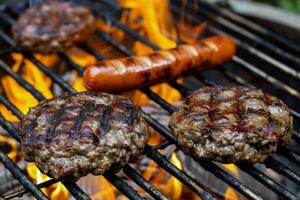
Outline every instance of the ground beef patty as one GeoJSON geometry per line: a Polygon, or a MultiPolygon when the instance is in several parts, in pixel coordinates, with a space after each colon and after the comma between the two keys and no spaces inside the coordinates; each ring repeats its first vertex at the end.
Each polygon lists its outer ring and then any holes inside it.
{"type": "Polygon", "coordinates": [[[98,94],[90,92],[85,92],[72,95],[67,95],[48,100],[43,101],[37,106],[31,109],[26,117],[24,118],[19,127],[20,134],[22,138],[22,150],[27,161],[34,161],[39,169],[44,173],[54,178],[67,178],[75,180],[90,173],[97,175],[101,175],[109,169],[118,170],[130,161],[134,161],[141,153],[149,138],[148,126],[142,117],[138,109],[134,106],[132,101],[127,97],[108,94],[104,93],[98,94]]]}
{"type": "Polygon", "coordinates": [[[204,87],[195,92],[187,98],[181,107],[178,112],[174,113],[169,124],[180,145],[185,152],[201,159],[213,159],[223,163],[240,162],[245,162],[252,163],[263,162],[268,156],[268,155],[276,150],[277,144],[282,145],[287,144],[291,137],[292,131],[292,118],[286,105],[281,101],[275,97],[257,90],[244,87],[204,87]]]}
{"type": "Polygon", "coordinates": [[[13,32],[13,36],[18,45],[27,50],[42,53],[56,53],[67,49],[77,44],[86,40],[93,32],[95,28],[95,19],[90,9],[84,6],[75,4],[71,2],[50,1],[40,4],[35,4],[24,13],[13,27],[12,32],[13,32]]]}

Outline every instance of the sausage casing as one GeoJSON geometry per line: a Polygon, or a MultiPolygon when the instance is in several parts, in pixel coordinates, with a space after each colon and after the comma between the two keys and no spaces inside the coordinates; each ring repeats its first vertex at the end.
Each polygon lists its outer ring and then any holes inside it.
{"type": "Polygon", "coordinates": [[[87,89],[97,91],[112,92],[121,92],[139,88],[143,86],[148,86],[175,78],[181,74],[193,71],[197,71],[197,72],[211,69],[230,60],[235,53],[236,48],[232,40],[226,36],[213,36],[202,40],[197,44],[189,45],[191,44],[180,45],[173,49],[157,51],[145,56],[135,56],[115,59],[102,61],[88,67],[86,69],[84,73],[84,82],[87,89]]]}

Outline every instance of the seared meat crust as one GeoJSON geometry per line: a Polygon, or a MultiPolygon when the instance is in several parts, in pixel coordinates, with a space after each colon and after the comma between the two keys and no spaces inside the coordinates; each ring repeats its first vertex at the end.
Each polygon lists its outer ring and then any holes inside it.
{"type": "Polygon", "coordinates": [[[43,101],[37,106],[31,109],[28,114],[20,124],[19,129],[22,139],[22,149],[26,160],[35,162],[38,168],[44,173],[54,178],[67,178],[75,180],[90,173],[97,175],[101,175],[108,170],[118,170],[130,161],[134,161],[141,153],[149,138],[148,126],[133,103],[129,98],[122,96],[112,95],[104,93],[98,94],[91,92],[84,92],[73,95],[67,95],[48,100],[43,101]]]}
{"type": "Polygon", "coordinates": [[[244,87],[203,87],[189,96],[178,111],[172,115],[170,122],[170,127],[177,138],[178,142],[185,152],[202,159],[213,159],[222,163],[243,162],[253,163],[262,162],[277,148],[277,144],[284,145],[288,143],[292,134],[292,118],[286,105],[281,101],[275,97],[257,90],[244,87]]]}
{"type": "Polygon", "coordinates": [[[41,4],[35,4],[22,15],[20,17],[12,29],[13,36],[16,42],[24,49],[40,53],[53,53],[60,52],[69,48],[88,39],[95,29],[95,19],[90,9],[84,6],[69,2],[47,1],[41,4]]]}

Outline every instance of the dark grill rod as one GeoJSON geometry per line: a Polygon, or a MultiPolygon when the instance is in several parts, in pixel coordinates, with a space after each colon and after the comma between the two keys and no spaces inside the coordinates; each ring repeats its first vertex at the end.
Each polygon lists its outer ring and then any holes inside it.
{"type": "MultiPolygon", "coordinates": [[[[5,120],[1,114],[0,115],[0,123],[9,133],[13,135],[16,140],[20,142],[20,137],[18,132],[16,128],[9,122],[5,120]]],[[[71,186],[77,187],[71,190],[70,191],[73,196],[77,199],[87,199],[88,196],[82,191],[81,190],[75,183],[68,183],[70,188],[71,186]]],[[[19,182],[24,186],[25,188],[25,185],[23,185],[23,182],[19,182]]],[[[9,167],[8,169],[13,173],[9,167]]],[[[16,166],[18,165],[15,165],[13,162],[14,166],[16,166]]],[[[25,176],[24,173],[23,176],[25,176]]],[[[5,153],[4,155],[6,156],[5,153]]],[[[66,184],[65,186],[67,187],[66,184]]],[[[2,151],[1,153],[3,153],[2,151]]]]}
{"type": "Polygon", "coordinates": [[[276,182],[268,176],[267,176],[255,167],[249,167],[239,166],[240,170],[241,169],[258,180],[270,189],[279,195],[285,198],[285,199],[294,200],[299,200],[299,198],[298,197],[287,190],[282,186],[276,182]]]}
{"type": "Polygon", "coordinates": [[[114,47],[116,48],[121,52],[126,55],[130,56],[134,56],[134,55],[130,50],[120,43],[112,39],[110,35],[107,33],[105,33],[99,30],[97,30],[96,33],[97,36],[101,38],[105,41],[109,43],[114,47]]]}
{"type": "Polygon", "coordinates": [[[286,157],[290,160],[298,164],[299,166],[300,164],[300,156],[294,153],[289,151],[288,149],[284,148],[280,149],[279,148],[278,154],[282,155],[286,157]]]}
{"type": "Polygon", "coordinates": [[[275,171],[287,177],[291,180],[298,185],[300,185],[300,178],[298,174],[290,169],[289,167],[283,164],[272,157],[269,157],[265,164],[268,168],[270,168],[275,171]]]}
{"type": "MultiPolygon", "coordinates": [[[[139,34],[126,25],[121,23],[117,20],[112,18],[110,18],[110,22],[118,28],[122,30],[126,33],[130,35],[133,39],[138,40],[142,42],[150,47],[154,50],[160,50],[160,47],[155,44],[149,40],[145,37],[139,34]]],[[[104,19],[105,19],[105,16],[100,16],[104,19]]]]}
{"type": "Polygon", "coordinates": [[[280,81],[269,75],[263,71],[255,67],[249,63],[240,58],[236,56],[234,56],[233,59],[234,62],[247,69],[254,73],[266,81],[270,83],[276,87],[283,90],[292,96],[298,99],[300,99],[300,95],[298,91],[284,83],[280,81]]]}
{"type": "MultiPolygon", "coordinates": [[[[156,188],[152,186],[153,187],[149,188],[149,185],[152,185],[147,182],[147,180],[146,182],[142,176],[140,176],[136,171],[135,174],[131,174],[129,173],[131,172],[127,171],[128,174],[126,175],[128,176],[139,185],[144,189],[150,194],[153,194],[153,191],[156,191],[156,193],[160,193],[156,188]]],[[[197,189],[193,189],[198,191],[197,195],[198,194],[201,195],[204,200],[205,198],[205,194],[204,197],[203,194],[197,189]]],[[[176,176],[174,177],[181,177],[183,172],[180,172],[180,170],[176,176]]],[[[171,164],[167,159],[166,161],[166,163],[167,161],[170,166],[171,164]]],[[[128,165],[123,168],[126,169],[127,167],[131,167],[128,165]]],[[[200,188],[199,186],[196,187],[200,188]]],[[[189,177],[188,177],[189,179],[191,178],[189,177]]],[[[167,169],[170,170],[172,169],[167,169]]],[[[174,171],[173,173],[175,173],[174,171]]]]}
{"type": "MultiPolygon", "coordinates": [[[[261,197],[242,184],[236,179],[228,173],[218,167],[215,168],[218,170],[213,170],[210,166],[207,170],[211,172],[214,175],[224,181],[229,185],[236,189],[238,191],[245,196],[250,199],[262,199],[262,197],[261,197]]],[[[155,119],[151,118],[151,116],[142,112],[142,115],[149,124],[156,130],[172,143],[175,142],[175,145],[177,142],[175,138],[169,130],[167,129],[157,121],[155,119]]]]}
{"type": "Polygon", "coordinates": [[[84,71],[83,67],[82,67],[76,63],[71,59],[69,57],[66,53],[60,53],[57,55],[59,55],[62,60],[63,60],[69,65],[76,70],[77,70],[78,74],[81,76],[82,76],[84,71]]]}
{"type": "Polygon", "coordinates": [[[103,60],[106,58],[97,51],[93,48],[86,44],[82,44],[78,46],[80,47],[80,48],[93,55],[99,60],[103,60]]]}
{"type": "MultiPolygon", "coordinates": [[[[163,198],[161,199],[167,198],[163,196],[156,196],[161,192],[158,190],[144,179],[143,177],[136,172],[128,165],[127,165],[123,168],[126,169],[127,167],[127,176],[128,176],[135,182],[144,189],[150,194],[155,195],[156,198],[159,199],[163,198]],[[135,172],[131,174],[132,171],[134,171],[135,172]],[[130,167],[131,169],[131,170],[129,169],[130,167]],[[154,194],[155,193],[157,194],[154,194]]],[[[73,61],[66,55],[65,56],[64,54],[63,59],[67,59],[72,62],[69,62],[70,66],[76,69],[78,69],[71,63],[75,63],[73,64],[78,65],[73,61]]],[[[101,57],[105,59],[104,55],[98,54],[102,56],[101,57]]],[[[95,54],[94,56],[96,56],[98,58],[95,54]]]]}
{"type": "Polygon", "coordinates": [[[161,200],[167,200],[169,199],[165,196],[151,184],[143,177],[136,172],[131,166],[127,165],[123,168],[123,172],[130,178],[135,181],[136,184],[138,185],[150,194],[156,199],[161,200]]]}
{"type": "Polygon", "coordinates": [[[40,101],[44,99],[43,95],[37,90],[28,82],[26,81],[17,74],[18,73],[13,72],[9,66],[1,60],[0,61],[0,69],[2,69],[21,85],[29,91],[31,91],[31,93],[36,99],[40,101]]]}
{"type": "Polygon", "coordinates": [[[276,55],[277,56],[281,58],[287,62],[294,63],[295,67],[300,66],[300,62],[299,58],[293,55],[271,43],[267,40],[263,39],[251,32],[247,30],[242,27],[237,25],[223,17],[217,16],[213,13],[212,12],[205,9],[201,9],[200,15],[203,15],[214,22],[219,24],[234,31],[240,35],[250,39],[257,44],[258,44],[265,48],[276,55]]]}
{"type": "MultiPolygon", "coordinates": [[[[237,39],[237,38],[230,34],[222,30],[221,30],[210,24],[209,24],[207,28],[207,30],[214,34],[221,34],[230,35],[231,37],[239,47],[245,50],[251,54],[256,56],[261,59],[275,67],[296,78],[300,80],[300,72],[297,71],[291,68],[285,64],[275,59],[261,51],[237,39]]],[[[187,14],[188,19],[196,23],[201,23],[199,19],[195,18],[189,14],[187,14]]],[[[175,6],[171,6],[172,10],[176,13],[180,13],[181,12],[179,8],[175,6]]]]}
{"type": "MultiPolygon", "coordinates": [[[[74,197],[78,199],[85,199],[89,198],[75,183],[67,182],[65,183],[69,185],[67,186],[65,185],[69,190],[74,197]],[[74,187],[74,188],[71,187],[75,186],[74,187]],[[71,188],[73,189],[70,189],[71,188]]],[[[0,113],[0,123],[14,138],[20,142],[20,137],[17,130],[14,126],[4,119],[2,115],[0,113]]],[[[124,188],[125,186],[126,190],[130,190],[129,193],[134,194],[135,194],[135,192],[130,186],[130,189],[126,188],[128,187],[124,185],[124,188]]],[[[120,181],[116,181],[111,184],[120,184],[120,188],[122,186],[122,182],[120,181]]],[[[23,114],[19,117],[23,118],[24,115],[23,114]]],[[[9,101],[7,102],[10,104],[11,104],[9,101]]],[[[119,179],[117,176],[116,179],[119,179]]]]}
{"type": "MultiPolygon", "coordinates": [[[[272,182],[272,180],[267,176],[263,174],[263,175],[260,176],[264,179],[263,183],[266,184],[266,186],[271,187],[273,191],[277,191],[277,189],[276,188],[272,188],[272,186],[277,187],[278,183],[272,184],[267,185],[270,182],[272,182]]],[[[149,98],[157,102],[156,99],[153,99],[154,96],[156,97],[154,98],[161,98],[157,95],[148,95],[147,93],[145,93],[149,98]]],[[[281,186],[281,190],[286,190],[286,193],[285,192],[281,192],[280,195],[282,195],[282,193],[288,194],[290,193],[291,194],[289,191],[282,187],[281,186]]],[[[249,167],[249,171],[253,171],[258,170],[254,167],[249,167]]],[[[199,161],[196,159],[198,163],[202,166],[202,164],[207,164],[207,162],[201,162],[199,159],[199,161]]],[[[257,180],[261,181],[260,177],[254,176],[257,180]]],[[[206,168],[206,169],[211,171],[212,170],[211,166],[209,167],[206,168]]],[[[293,196],[285,196],[288,198],[293,196]]],[[[236,189],[234,186],[233,187],[236,189]]]]}
{"type": "Polygon", "coordinates": [[[79,187],[76,183],[67,181],[63,181],[64,186],[67,188],[75,199],[86,200],[90,200],[89,196],[84,192],[79,187]]]}
{"type": "Polygon", "coordinates": [[[115,187],[131,200],[144,200],[146,199],[142,197],[134,190],[122,179],[116,176],[114,173],[110,172],[106,172],[104,176],[108,181],[112,183],[115,187]]]}
{"type": "Polygon", "coordinates": [[[21,119],[23,117],[23,113],[21,113],[19,109],[14,106],[14,105],[10,103],[8,99],[1,94],[0,97],[0,102],[14,114],[17,118],[21,119]]]}
{"type": "Polygon", "coordinates": [[[227,18],[231,19],[231,20],[241,24],[246,27],[253,30],[258,32],[267,38],[273,39],[282,45],[287,49],[294,52],[298,55],[300,54],[300,48],[296,44],[289,40],[279,35],[275,32],[273,32],[262,26],[250,20],[249,20],[242,16],[235,13],[229,9],[219,7],[219,6],[208,3],[208,1],[198,0],[201,4],[201,7],[204,6],[211,9],[216,13],[220,13],[227,18]]]}
{"type": "Polygon", "coordinates": [[[27,52],[22,52],[18,47],[17,49],[16,45],[12,39],[5,33],[1,30],[0,31],[0,37],[6,42],[12,46],[15,47],[16,51],[21,53],[29,60],[34,64],[42,71],[47,75],[55,82],[59,85],[65,90],[71,93],[75,93],[76,92],[68,83],[63,80],[54,72],[50,69],[45,66],[40,62],[31,54],[27,52]]]}
{"type": "Polygon", "coordinates": [[[146,155],[153,160],[161,167],[182,182],[191,189],[197,194],[204,200],[207,200],[216,199],[210,194],[201,188],[204,186],[200,187],[194,180],[183,171],[182,171],[176,167],[176,166],[169,162],[167,158],[163,155],[159,153],[152,147],[148,145],[145,148],[146,155]]]}
{"type": "MultiPolygon", "coordinates": [[[[11,193],[4,196],[4,199],[8,200],[13,198],[20,197],[28,193],[28,191],[23,188],[22,189],[16,192],[11,193]]],[[[60,181],[54,179],[50,179],[50,180],[44,182],[37,185],[37,187],[41,189],[42,188],[47,188],[56,183],[60,181]]]]}
{"type": "Polygon", "coordinates": [[[141,111],[142,117],[146,120],[149,125],[162,135],[170,142],[178,146],[177,140],[176,139],[172,133],[164,126],[157,121],[157,120],[153,118],[147,113],[142,110],[141,111]]]}
{"type": "Polygon", "coordinates": [[[8,132],[13,138],[19,142],[21,142],[21,139],[16,128],[15,129],[15,125],[14,127],[10,122],[6,121],[2,114],[0,112],[0,123],[2,127],[8,131],[8,132]]]}
{"type": "Polygon", "coordinates": [[[0,152],[0,159],[1,161],[4,165],[11,173],[24,187],[27,190],[35,197],[38,199],[45,200],[47,200],[48,199],[42,191],[26,176],[25,176],[21,170],[6,154],[1,151],[0,152]]]}
{"type": "Polygon", "coordinates": [[[170,113],[168,114],[171,114],[177,110],[178,109],[174,106],[170,104],[166,101],[160,97],[160,96],[153,92],[148,88],[144,88],[140,90],[142,91],[142,92],[147,95],[147,97],[157,103],[164,109],[170,113]]]}

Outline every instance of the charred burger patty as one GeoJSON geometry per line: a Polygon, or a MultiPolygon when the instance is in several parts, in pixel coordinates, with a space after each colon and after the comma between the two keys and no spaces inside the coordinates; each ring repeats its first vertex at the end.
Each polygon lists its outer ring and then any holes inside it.
{"type": "Polygon", "coordinates": [[[292,134],[292,118],[286,105],[281,101],[275,97],[257,90],[244,87],[205,87],[195,92],[187,98],[181,107],[178,112],[174,113],[169,124],[180,145],[185,152],[202,159],[213,159],[223,163],[240,162],[245,162],[252,163],[263,162],[271,153],[275,151],[278,145],[284,145],[288,143],[292,134]]]}
{"type": "Polygon", "coordinates": [[[15,25],[14,25],[12,30],[15,41],[24,49],[31,51],[42,53],[54,53],[62,51],[88,39],[95,28],[95,19],[90,9],[84,6],[78,5],[71,2],[47,1],[44,3],[34,5],[30,8],[22,15],[20,17],[15,25]]]}
{"type": "Polygon", "coordinates": [[[101,175],[108,170],[118,170],[130,161],[134,161],[141,153],[149,138],[148,126],[141,116],[140,113],[129,98],[122,96],[112,95],[104,93],[98,94],[90,92],[85,92],[72,95],[67,95],[48,100],[43,101],[37,106],[31,109],[28,114],[20,124],[19,129],[22,139],[22,149],[26,160],[35,162],[38,168],[44,173],[54,178],[69,178],[75,180],[90,173],[97,175],[101,175]]]}

